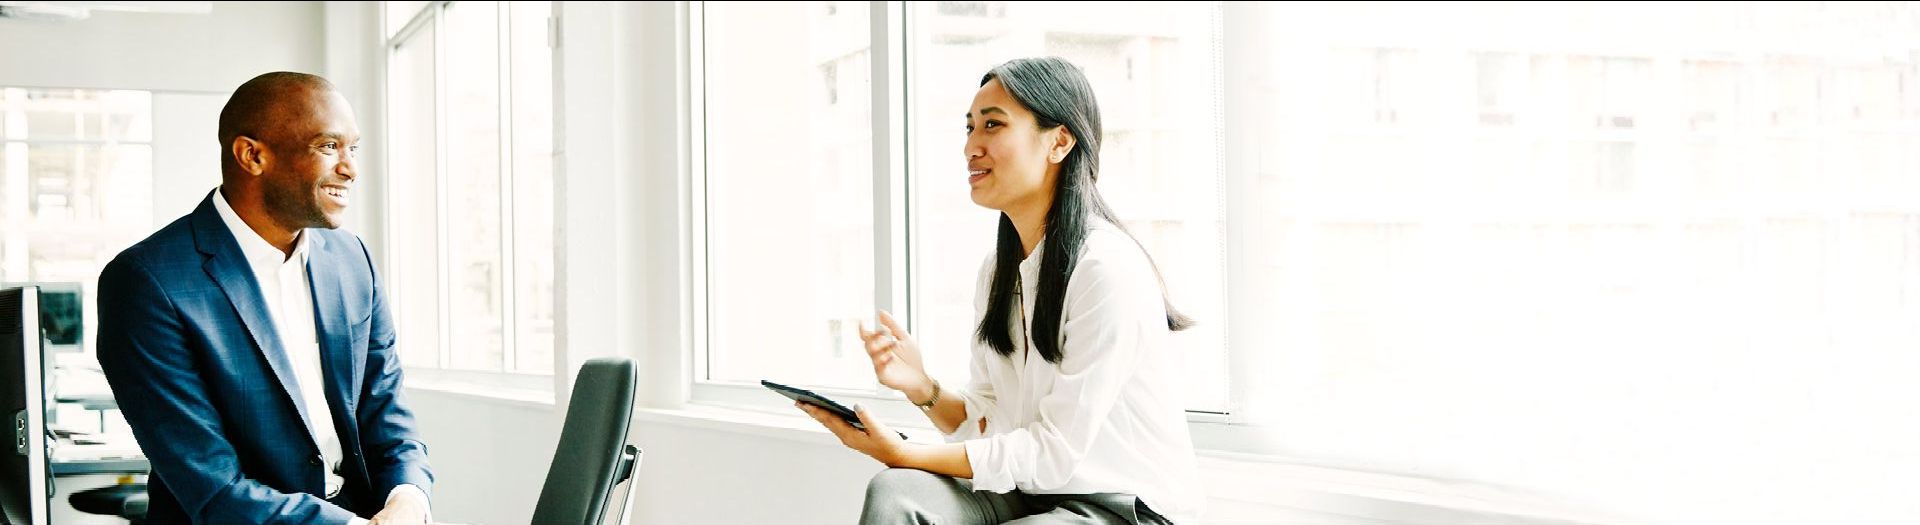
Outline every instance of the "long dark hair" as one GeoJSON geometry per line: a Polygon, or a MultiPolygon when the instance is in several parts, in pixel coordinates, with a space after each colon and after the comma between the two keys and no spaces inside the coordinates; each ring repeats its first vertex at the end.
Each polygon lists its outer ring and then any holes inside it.
{"type": "MultiPolygon", "coordinates": [[[[1092,88],[1079,68],[1059,57],[1015,59],[995,67],[981,79],[982,86],[997,78],[1010,95],[1036,116],[1036,124],[1044,131],[1064,125],[1078,141],[1061,162],[1051,208],[1047,211],[1032,337],[1042,357],[1050,363],[1061,363],[1060,335],[1065,294],[1088,233],[1089,213],[1098,216],[1132,237],[1100,195],[1097,186],[1102,129],[1098,106],[1092,88]]],[[[1017,347],[1011,336],[1015,282],[1023,256],[1023,246],[1011,219],[1003,213],[999,221],[994,267],[987,308],[975,335],[1002,356],[1010,356],[1017,347]]],[[[1166,303],[1167,328],[1177,332],[1191,327],[1194,321],[1175,309],[1166,296],[1162,278],[1163,299],[1166,303]]]]}

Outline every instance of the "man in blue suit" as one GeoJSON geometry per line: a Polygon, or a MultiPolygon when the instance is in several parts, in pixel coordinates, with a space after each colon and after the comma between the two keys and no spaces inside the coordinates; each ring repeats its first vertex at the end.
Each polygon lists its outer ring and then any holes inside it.
{"type": "Polygon", "coordinates": [[[428,496],[434,479],[403,395],[401,367],[383,279],[376,273],[367,247],[356,235],[338,230],[357,171],[358,130],[347,101],[319,76],[279,72],[259,76],[238,87],[219,117],[223,183],[193,211],[119,254],[103,271],[99,283],[99,360],[118,402],[151,466],[149,524],[417,524],[429,521],[428,496]]]}

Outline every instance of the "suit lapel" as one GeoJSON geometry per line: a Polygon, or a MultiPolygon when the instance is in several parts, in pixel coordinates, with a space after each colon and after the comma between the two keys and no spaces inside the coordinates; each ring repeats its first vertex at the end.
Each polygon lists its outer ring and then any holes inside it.
{"type": "MultiPolygon", "coordinates": [[[[196,246],[206,258],[203,268],[216,283],[233,305],[256,346],[262,353],[287,399],[298,411],[304,423],[308,410],[301,401],[290,359],[281,344],[281,338],[267,314],[268,310],[253,272],[241,252],[238,243],[212,203],[210,195],[193,213],[196,246]]],[[[308,434],[312,438],[310,426],[305,424],[308,434]]]]}
{"type": "Polygon", "coordinates": [[[319,343],[328,398],[339,416],[336,420],[348,425],[345,430],[357,429],[356,421],[348,409],[357,406],[362,356],[352,353],[349,319],[345,319],[347,310],[341,284],[344,273],[322,237],[309,232],[312,236],[308,261],[308,275],[314,302],[315,315],[319,324],[319,343]]]}

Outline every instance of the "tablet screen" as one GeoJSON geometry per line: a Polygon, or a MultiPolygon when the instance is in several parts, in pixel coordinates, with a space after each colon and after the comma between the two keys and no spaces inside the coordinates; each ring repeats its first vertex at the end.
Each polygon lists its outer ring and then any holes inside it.
{"type": "MultiPolygon", "coordinates": [[[[841,404],[816,393],[803,389],[763,380],[762,385],[786,397],[822,408],[834,414],[855,428],[863,431],[867,428],[859,421],[858,417],[854,411],[841,404]]],[[[907,439],[906,434],[900,433],[901,439],[907,439]]]]}

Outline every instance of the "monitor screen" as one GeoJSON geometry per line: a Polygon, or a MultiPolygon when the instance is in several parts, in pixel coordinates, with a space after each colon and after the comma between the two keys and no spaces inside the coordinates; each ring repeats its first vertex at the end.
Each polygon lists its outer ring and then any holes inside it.
{"type": "Polygon", "coordinates": [[[0,513],[9,525],[46,525],[48,503],[44,411],[44,395],[41,383],[42,369],[42,341],[39,316],[40,308],[38,289],[34,287],[0,289],[0,418],[8,422],[0,433],[5,439],[0,441],[0,513]]]}
{"type": "Polygon", "coordinates": [[[39,289],[39,321],[41,334],[49,352],[77,352],[82,350],[84,333],[83,313],[84,309],[81,285],[76,282],[23,282],[0,284],[0,288],[35,287],[39,289]]]}

